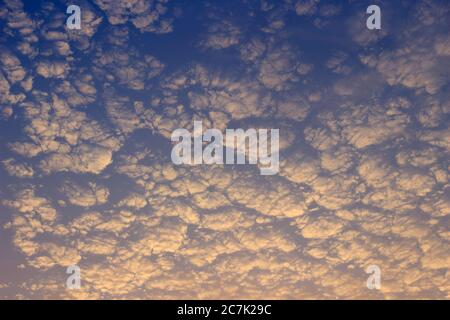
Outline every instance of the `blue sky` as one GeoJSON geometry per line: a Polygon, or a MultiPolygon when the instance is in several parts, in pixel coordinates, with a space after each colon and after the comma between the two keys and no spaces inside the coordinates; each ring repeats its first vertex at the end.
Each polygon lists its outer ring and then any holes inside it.
{"type": "Polygon", "coordinates": [[[354,299],[449,298],[449,217],[450,213],[449,178],[450,131],[449,127],[450,7],[448,1],[350,1],[297,0],[195,1],[132,0],[36,1],[0,0],[0,270],[0,299],[177,299],[243,298],[248,299],[354,299]],[[262,177],[256,165],[234,166],[220,165],[178,166],[171,162],[171,133],[178,128],[192,129],[194,119],[203,121],[205,128],[275,128],[280,130],[280,173],[262,177]],[[81,290],[66,289],[66,268],[72,264],[81,267],[81,290]],[[66,8],[73,3],[81,8],[81,30],[68,30],[66,8]],[[367,30],[367,6],[374,4],[381,8],[381,30],[367,30]],[[379,291],[366,288],[367,266],[380,266],[382,283],[379,291]]]}

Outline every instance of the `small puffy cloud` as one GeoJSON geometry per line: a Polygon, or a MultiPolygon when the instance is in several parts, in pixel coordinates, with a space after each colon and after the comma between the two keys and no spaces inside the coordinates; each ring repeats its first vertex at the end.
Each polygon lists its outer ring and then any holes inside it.
{"type": "Polygon", "coordinates": [[[14,112],[12,107],[8,106],[3,108],[2,107],[1,114],[1,118],[5,120],[9,119],[13,114],[14,112]]]}
{"type": "Polygon", "coordinates": [[[399,152],[396,156],[396,160],[399,165],[406,166],[411,165],[417,167],[424,167],[429,166],[437,162],[439,157],[439,153],[438,149],[430,146],[422,148],[418,148],[413,150],[406,149],[399,152]]]}
{"type": "Polygon", "coordinates": [[[5,74],[9,82],[13,84],[24,79],[26,75],[26,71],[22,66],[20,60],[14,55],[9,52],[2,49],[0,56],[0,61],[2,65],[1,68],[5,74]]]}
{"type": "Polygon", "coordinates": [[[335,73],[348,75],[352,70],[350,66],[349,65],[344,63],[348,58],[348,55],[341,51],[336,53],[326,61],[326,67],[330,69],[335,73]]]}
{"type": "Polygon", "coordinates": [[[434,94],[445,84],[446,80],[445,75],[440,72],[437,66],[439,62],[437,61],[435,56],[430,52],[415,48],[411,50],[400,49],[394,52],[386,52],[381,54],[377,63],[376,68],[385,78],[389,85],[395,85],[400,84],[408,88],[423,88],[428,94],[434,94]]]}
{"type": "Polygon", "coordinates": [[[129,2],[126,0],[113,1],[109,0],[95,0],[96,5],[106,14],[109,23],[113,25],[121,25],[129,22],[142,32],[158,33],[158,34],[171,32],[173,28],[173,17],[169,16],[170,11],[168,8],[166,0],[158,0],[156,1],[144,0],[129,2]]]}
{"type": "Polygon", "coordinates": [[[166,252],[176,252],[181,247],[187,236],[187,225],[177,222],[171,223],[171,221],[164,219],[159,225],[149,228],[143,232],[135,242],[131,244],[131,250],[145,254],[155,253],[156,254],[166,252]]]}
{"type": "Polygon", "coordinates": [[[391,184],[398,174],[394,167],[387,162],[385,157],[381,155],[373,155],[369,154],[361,159],[359,166],[358,164],[357,172],[364,180],[370,186],[377,188],[388,186],[391,184]]]}
{"type": "Polygon", "coordinates": [[[94,183],[90,183],[86,186],[82,186],[71,182],[67,182],[62,186],[61,191],[67,198],[69,203],[73,205],[85,207],[91,207],[91,206],[104,204],[108,201],[109,193],[109,189],[103,186],[99,186],[94,183]]]}
{"type": "Polygon", "coordinates": [[[86,145],[72,150],[72,153],[68,154],[55,153],[51,154],[41,161],[39,165],[40,168],[44,173],[49,174],[53,172],[64,171],[71,171],[77,173],[91,173],[98,174],[102,172],[106,167],[112,163],[112,154],[111,150],[104,148],[93,148],[86,145]]]}
{"type": "Polygon", "coordinates": [[[42,93],[36,93],[36,102],[24,104],[25,116],[28,120],[25,130],[28,136],[34,143],[26,142],[14,142],[10,144],[11,149],[18,153],[31,158],[41,153],[46,154],[39,163],[39,168],[46,174],[61,171],[86,172],[99,173],[111,163],[113,154],[120,146],[120,140],[112,135],[110,131],[96,121],[88,118],[85,113],[72,110],[64,100],[53,94],[51,98],[42,93]]]}
{"type": "Polygon", "coordinates": [[[25,99],[25,94],[21,93],[17,94],[13,94],[11,91],[11,85],[7,79],[3,74],[4,73],[0,71],[0,102],[5,106],[2,106],[2,113],[5,117],[6,116],[11,112],[6,109],[11,107],[7,105],[13,105],[17,104],[21,102],[25,99]]]}
{"type": "Polygon", "coordinates": [[[304,238],[320,238],[318,239],[324,238],[328,238],[336,236],[336,234],[340,232],[344,226],[346,222],[334,217],[320,216],[316,218],[310,218],[305,226],[301,229],[301,233],[304,238]]]}
{"type": "Polygon", "coordinates": [[[331,177],[321,176],[314,180],[311,187],[315,191],[313,195],[314,200],[320,205],[325,208],[332,210],[340,209],[356,201],[363,192],[365,187],[361,185],[357,176],[349,175],[336,175],[331,177]]]}
{"type": "Polygon", "coordinates": [[[424,212],[428,214],[433,217],[445,217],[450,215],[450,203],[449,192],[448,188],[443,192],[432,195],[427,198],[423,200],[419,207],[424,212]]]}
{"type": "Polygon", "coordinates": [[[42,220],[42,222],[51,224],[56,220],[57,214],[56,210],[52,206],[51,204],[46,198],[35,195],[35,191],[32,189],[25,189],[17,194],[15,200],[3,200],[2,203],[7,206],[13,208],[19,212],[31,217],[37,214],[42,220]]]}
{"type": "Polygon", "coordinates": [[[120,47],[113,50],[107,50],[105,53],[103,49],[98,50],[97,55],[95,72],[98,77],[103,77],[107,82],[116,83],[133,90],[142,90],[146,88],[149,80],[161,74],[161,73],[164,68],[164,64],[153,56],[149,55],[140,56],[140,54],[135,50],[128,48],[120,48],[120,47]]]}
{"type": "Polygon", "coordinates": [[[18,0],[5,0],[0,9],[0,27],[7,46],[0,49],[0,90],[2,145],[0,201],[8,255],[13,252],[22,283],[0,283],[0,289],[10,297],[49,299],[141,299],[145,298],[254,299],[357,299],[449,298],[449,180],[448,79],[448,5],[434,0],[397,4],[414,24],[391,23],[395,12],[383,9],[382,30],[367,30],[365,10],[352,11],[346,3],[332,4],[313,0],[242,2],[221,8],[213,4],[201,4],[185,12],[180,24],[173,23],[185,5],[162,0],[113,1],[109,0],[82,1],[82,30],[66,30],[64,11],[50,2],[34,9],[18,0]],[[176,166],[170,160],[170,135],[177,127],[192,130],[193,120],[203,120],[204,128],[280,128],[280,174],[261,177],[257,166],[218,165],[176,166]],[[382,290],[367,290],[365,268],[374,263],[382,268],[382,290]],[[65,290],[66,266],[73,264],[81,267],[82,289],[65,290]],[[336,25],[345,25],[345,18],[352,30],[339,33],[339,39],[351,46],[336,46],[327,32],[336,25]],[[176,29],[194,21],[192,31],[176,29]],[[174,31],[173,36],[148,35],[174,31]],[[388,46],[371,46],[385,40],[388,46]],[[340,12],[350,13],[350,18],[339,16],[340,12]]]}
{"type": "Polygon", "coordinates": [[[295,82],[299,81],[296,70],[299,65],[299,63],[293,49],[287,45],[281,45],[269,51],[262,60],[259,67],[259,73],[258,78],[265,87],[278,91],[286,90],[295,82]]]}
{"type": "Polygon", "coordinates": [[[427,175],[423,174],[419,172],[410,171],[403,171],[398,177],[396,181],[398,188],[406,191],[415,193],[419,196],[423,196],[432,191],[435,184],[435,180],[431,177],[427,175]]]}
{"type": "Polygon", "coordinates": [[[338,174],[343,173],[347,171],[352,168],[355,162],[355,155],[351,149],[343,147],[341,148],[328,150],[322,152],[320,157],[321,167],[326,170],[333,174],[338,174]]]}
{"type": "Polygon", "coordinates": [[[47,243],[45,242],[40,245],[40,249],[38,255],[30,261],[30,265],[36,268],[41,269],[47,269],[57,265],[65,267],[76,264],[81,260],[81,257],[76,249],[63,246],[52,243],[47,243]]]}
{"type": "Polygon", "coordinates": [[[445,128],[447,129],[437,130],[425,130],[419,133],[419,140],[444,149],[448,152],[450,149],[450,128],[445,128]]]}
{"type": "Polygon", "coordinates": [[[120,201],[118,205],[120,206],[133,208],[138,209],[144,208],[148,204],[147,201],[144,196],[141,195],[136,193],[134,193],[129,195],[125,198],[120,201]]]}
{"type": "Polygon", "coordinates": [[[306,118],[310,111],[311,107],[307,100],[303,96],[292,94],[294,95],[289,95],[289,98],[283,99],[278,103],[276,114],[275,116],[286,119],[292,119],[298,121],[302,121],[306,118]]]}
{"type": "Polygon", "coordinates": [[[377,45],[380,41],[388,36],[390,31],[391,26],[388,20],[383,13],[387,11],[382,11],[382,28],[379,30],[371,30],[367,28],[366,22],[369,15],[366,15],[365,8],[361,8],[358,13],[349,18],[348,23],[349,33],[353,41],[359,45],[365,47],[369,47],[377,45]]]}
{"type": "Polygon", "coordinates": [[[422,250],[424,251],[424,255],[421,259],[421,264],[424,268],[431,269],[440,269],[444,270],[448,269],[450,262],[450,251],[448,246],[443,246],[441,240],[437,238],[433,237],[422,244],[422,250]]]}
{"type": "Polygon", "coordinates": [[[285,217],[295,217],[304,214],[306,210],[306,204],[301,189],[297,189],[295,186],[279,181],[274,181],[271,183],[272,187],[269,191],[262,187],[265,184],[252,183],[252,180],[245,179],[241,179],[234,182],[227,190],[228,196],[234,201],[246,206],[247,207],[258,211],[268,216],[285,217]]]}
{"type": "Polygon", "coordinates": [[[280,229],[275,228],[269,225],[270,226],[259,226],[253,230],[237,231],[236,236],[239,240],[240,244],[250,250],[258,251],[262,249],[267,249],[272,248],[281,251],[285,252],[289,252],[295,250],[296,246],[294,242],[287,237],[284,232],[280,229]]]}
{"type": "Polygon", "coordinates": [[[18,177],[23,178],[29,178],[34,176],[34,172],[33,168],[29,165],[21,163],[16,162],[14,159],[10,158],[11,159],[3,160],[2,163],[9,175],[18,177]]]}
{"type": "Polygon", "coordinates": [[[219,213],[211,213],[203,215],[201,221],[201,226],[205,228],[211,229],[217,231],[230,231],[237,228],[248,228],[254,225],[256,220],[256,217],[248,214],[247,212],[242,212],[234,209],[230,207],[221,209],[219,213]]]}
{"type": "Polygon", "coordinates": [[[37,64],[36,71],[39,75],[45,78],[61,78],[59,79],[65,78],[69,70],[69,66],[65,63],[61,62],[42,61],[37,64]]]}
{"type": "Polygon", "coordinates": [[[450,56],[450,37],[448,36],[441,36],[436,40],[435,45],[434,47],[437,54],[443,56],[450,56]]]}
{"type": "Polygon", "coordinates": [[[440,101],[433,99],[429,99],[421,105],[417,111],[416,117],[422,126],[426,128],[435,128],[441,125],[445,120],[446,114],[450,114],[450,101],[441,103],[440,101]]]}
{"type": "Polygon", "coordinates": [[[339,116],[339,120],[344,126],[342,130],[343,135],[349,143],[360,149],[374,144],[378,144],[395,137],[404,135],[407,127],[412,120],[404,110],[410,106],[409,101],[402,99],[394,100],[387,104],[387,108],[380,105],[374,105],[369,107],[363,106],[354,106],[345,111],[339,116]]]}
{"type": "Polygon", "coordinates": [[[214,23],[208,27],[208,31],[206,39],[201,42],[201,46],[202,46],[208,49],[213,49],[217,50],[220,49],[224,49],[236,45],[240,42],[240,37],[241,33],[239,28],[231,23],[226,21],[222,21],[220,22],[214,23]]]}
{"type": "Polygon", "coordinates": [[[340,134],[329,129],[325,127],[315,127],[309,126],[305,128],[304,133],[305,139],[310,145],[316,149],[321,151],[329,149],[335,147],[340,140],[340,134]]]}
{"type": "MultiPolygon", "coordinates": [[[[413,13],[410,22],[417,27],[411,28],[406,25],[402,31],[396,34],[396,38],[397,46],[390,50],[384,50],[372,56],[368,64],[382,74],[388,84],[392,86],[401,85],[407,88],[422,90],[431,95],[435,95],[448,81],[448,74],[441,69],[448,69],[448,59],[446,59],[446,50],[449,6],[435,1],[421,1],[409,8],[413,13]],[[433,47],[434,50],[423,49],[433,47]],[[434,26],[434,31],[429,32],[434,26]]],[[[366,33],[373,35],[383,35],[391,27],[383,25],[381,32],[373,32],[367,29],[361,32],[355,32],[355,36],[366,33]]],[[[389,22],[386,18],[384,21],[389,22]]]]}
{"type": "Polygon", "coordinates": [[[243,60],[248,62],[252,62],[255,61],[261,57],[264,53],[266,49],[266,45],[262,40],[255,38],[249,41],[242,44],[240,48],[240,55],[243,60]]]}
{"type": "Polygon", "coordinates": [[[295,3],[295,11],[299,16],[305,15],[309,16],[315,14],[317,10],[317,6],[319,2],[319,0],[300,0],[295,3]]]}
{"type": "Polygon", "coordinates": [[[85,106],[95,101],[96,97],[97,90],[94,85],[92,76],[88,74],[78,75],[76,80],[72,84],[68,81],[63,81],[58,87],[56,92],[66,99],[67,103],[72,106],[85,106]]]}
{"type": "Polygon", "coordinates": [[[298,150],[281,161],[280,167],[280,175],[291,181],[295,183],[305,183],[309,184],[313,182],[319,175],[320,171],[320,164],[318,160],[298,150]]]}

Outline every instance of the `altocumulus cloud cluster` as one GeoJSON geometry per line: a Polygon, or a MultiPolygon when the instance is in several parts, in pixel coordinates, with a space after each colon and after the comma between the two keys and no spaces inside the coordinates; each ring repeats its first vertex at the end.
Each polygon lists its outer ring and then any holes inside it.
{"type": "Polygon", "coordinates": [[[400,2],[372,1],[382,7],[382,30],[366,29],[366,9],[370,2],[302,0],[201,1],[193,2],[158,0],[76,0],[81,9],[81,30],[66,29],[66,8],[72,1],[38,1],[0,0],[0,254],[0,298],[144,299],[167,298],[270,298],[283,299],[387,298],[450,298],[450,187],[449,183],[450,153],[450,6],[447,1],[429,0],[400,2]],[[177,166],[170,161],[171,133],[178,128],[192,129],[194,119],[209,128],[280,128],[280,170],[278,175],[260,176],[257,166],[177,166]],[[381,290],[367,289],[365,268],[372,264],[382,268],[381,290]],[[66,268],[72,264],[81,267],[82,287],[78,290],[66,289],[66,268]]]}

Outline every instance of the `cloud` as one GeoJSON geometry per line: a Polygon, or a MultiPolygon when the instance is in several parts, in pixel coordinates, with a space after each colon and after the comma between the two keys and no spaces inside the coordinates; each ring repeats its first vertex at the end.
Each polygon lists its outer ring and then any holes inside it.
{"type": "Polygon", "coordinates": [[[41,76],[45,78],[65,78],[65,77],[68,72],[69,66],[63,62],[59,62],[41,61],[43,62],[39,62],[36,68],[36,72],[41,76]]]}
{"type": "MultiPolygon", "coordinates": [[[[406,27],[400,34],[397,47],[391,50],[384,50],[372,58],[375,67],[383,76],[388,84],[392,86],[401,85],[408,88],[425,90],[426,94],[435,95],[448,81],[448,75],[441,71],[442,65],[447,65],[448,61],[444,59],[445,55],[445,45],[446,23],[445,13],[450,10],[448,5],[441,5],[437,2],[429,1],[423,1],[416,4],[415,8],[410,8],[414,13],[415,28],[406,27]],[[435,30],[432,36],[429,35],[430,25],[434,25],[435,30]],[[434,47],[435,51],[425,50],[424,48],[430,46],[434,47]]],[[[386,30],[390,28],[383,27],[382,30],[386,30]]],[[[366,33],[371,31],[366,30],[366,33]]],[[[374,35],[378,34],[371,32],[374,35]]]]}
{"type": "Polygon", "coordinates": [[[330,217],[319,217],[315,219],[310,219],[306,225],[302,228],[301,233],[303,237],[308,238],[328,238],[334,236],[341,231],[343,227],[343,223],[338,219],[330,217]]]}
{"type": "Polygon", "coordinates": [[[13,150],[28,157],[34,157],[41,153],[48,154],[39,162],[39,167],[44,173],[49,174],[56,171],[88,172],[99,173],[112,162],[112,153],[118,149],[121,141],[110,133],[96,121],[88,119],[85,113],[71,110],[65,101],[61,99],[55,94],[50,98],[45,94],[36,94],[37,101],[33,103],[27,103],[25,107],[26,115],[29,121],[25,129],[29,138],[35,143],[25,142],[14,142],[9,145],[13,150]],[[70,123],[66,120],[70,118],[70,123]]]}
{"type": "Polygon", "coordinates": [[[437,54],[443,56],[449,56],[450,54],[450,37],[447,37],[443,36],[439,38],[438,38],[435,43],[435,47],[434,47],[437,54]]]}
{"type": "Polygon", "coordinates": [[[112,153],[109,149],[100,147],[96,148],[92,148],[88,146],[82,146],[72,149],[71,155],[55,153],[49,155],[46,159],[41,161],[39,166],[42,171],[47,174],[60,171],[71,171],[77,173],[89,173],[100,174],[112,161],[112,153]]]}
{"type": "Polygon", "coordinates": [[[108,200],[110,192],[106,187],[102,186],[98,186],[94,183],[89,183],[86,187],[75,184],[70,182],[67,182],[62,186],[61,191],[67,198],[69,202],[73,205],[85,207],[92,207],[90,206],[105,204],[108,200]]]}
{"type": "Polygon", "coordinates": [[[317,4],[320,2],[317,0],[300,0],[295,3],[295,10],[298,16],[299,15],[312,15],[316,12],[317,8],[317,4]]]}
{"type": "Polygon", "coordinates": [[[11,158],[6,160],[2,161],[2,163],[9,175],[18,177],[23,178],[29,178],[34,176],[34,171],[32,167],[26,164],[18,163],[15,160],[11,158]]]}
{"type": "Polygon", "coordinates": [[[254,299],[398,299],[448,298],[449,234],[447,224],[450,213],[449,180],[448,79],[448,5],[430,0],[392,5],[412,23],[404,24],[393,10],[383,11],[383,29],[379,32],[366,31],[364,10],[354,15],[353,7],[310,1],[279,1],[244,2],[223,7],[211,4],[195,4],[194,10],[184,10],[185,4],[166,1],[82,1],[82,30],[66,30],[64,10],[51,3],[33,8],[18,1],[6,0],[0,11],[1,44],[0,51],[0,92],[2,141],[0,201],[7,251],[18,270],[5,271],[8,279],[15,279],[19,268],[21,281],[0,282],[4,298],[72,299],[143,299],[147,298],[254,299]],[[204,128],[280,128],[280,173],[273,176],[259,176],[258,166],[177,166],[170,161],[170,135],[177,127],[192,130],[193,120],[203,120],[204,128]],[[81,267],[82,289],[65,290],[66,266],[73,264],[81,267]],[[374,264],[382,269],[382,290],[367,290],[365,267],[374,264]],[[335,44],[327,32],[339,33],[340,44],[335,44]],[[330,30],[346,23],[351,30],[330,30]]]}
{"type": "Polygon", "coordinates": [[[262,184],[255,183],[250,180],[240,178],[242,179],[234,182],[227,190],[228,196],[234,201],[246,206],[247,207],[258,211],[268,216],[283,217],[294,217],[299,216],[305,213],[306,207],[301,190],[297,189],[295,185],[291,185],[280,181],[273,181],[271,190],[265,190],[262,184]],[[245,193],[241,192],[246,189],[245,193]]]}
{"type": "Polygon", "coordinates": [[[105,52],[101,49],[98,49],[96,63],[98,67],[95,70],[96,76],[104,78],[109,82],[116,82],[121,85],[134,90],[142,90],[148,87],[148,81],[161,73],[165,65],[153,56],[149,55],[140,56],[136,50],[125,48],[119,48],[105,52]]]}
{"type": "Polygon", "coordinates": [[[246,61],[250,62],[255,61],[261,57],[264,53],[266,49],[266,45],[262,40],[255,38],[247,42],[243,43],[241,47],[240,48],[240,55],[243,60],[246,61]]]}
{"type": "Polygon", "coordinates": [[[264,86],[270,89],[277,90],[275,91],[286,90],[291,85],[299,80],[297,75],[296,70],[299,65],[297,58],[294,53],[293,49],[286,45],[282,45],[269,51],[263,59],[259,67],[259,73],[258,78],[264,86]]]}
{"type": "Polygon", "coordinates": [[[26,77],[26,72],[24,68],[23,68],[19,59],[8,51],[3,51],[0,55],[0,61],[2,64],[2,69],[10,83],[13,84],[17,82],[21,81],[26,77]]]}
{"type": "Polygon", "coordinates": [[[95,4],[106,14],[109,23],[113,25],[120,25],[129,22],[136,28],[143,32],[148,32],[160,34],[165,33],[170,33],[173,29],[173,18],[167,14],[171,11],[168,10],[167,1],[163,0],[152,1],[146,0],[135,1],[131,3],[125,0],[116,1],[106,0],[94,0],[95,4]]]}
{"type": "Polygon", "coordinates": [[[226,21],[221,21],[208,26],[208,33],[205,40],[201,41],[201,46],[202,46],[208,49],[213,49],[217,50],[220,49],[224,49],[236,45],[240,42],[240,37],[241,33],[239,28],[235,26],[231,23],[226,21]]]}

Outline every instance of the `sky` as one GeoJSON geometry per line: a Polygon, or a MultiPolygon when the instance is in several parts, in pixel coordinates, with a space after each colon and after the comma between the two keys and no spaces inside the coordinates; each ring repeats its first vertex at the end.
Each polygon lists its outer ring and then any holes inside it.
{"type": "Polygon", "coordinates": [[[249,0],[206,1],[130,0],[0,0],[0,299],[450,299],[450,161],[450,2],[442,0],[400,1],[249,0]],[[196,119],[206,128],[280,129],[279,173],[261,176],[258,165],[175,165],[171,158],[171,132],[180,128],[191,130],[196,119]],[[75,4],[81,8],[81,29],[68,29],[66,7],[75,4]],[[368,30],[368,5],[378,5],[381,10],[381,29],[368,30]],[[79,266],[81,288],[67,288],[68,266],[79,266]],[[369,288],[367,268],[375,265],[380,271],[381,287],[369,288]]]}

